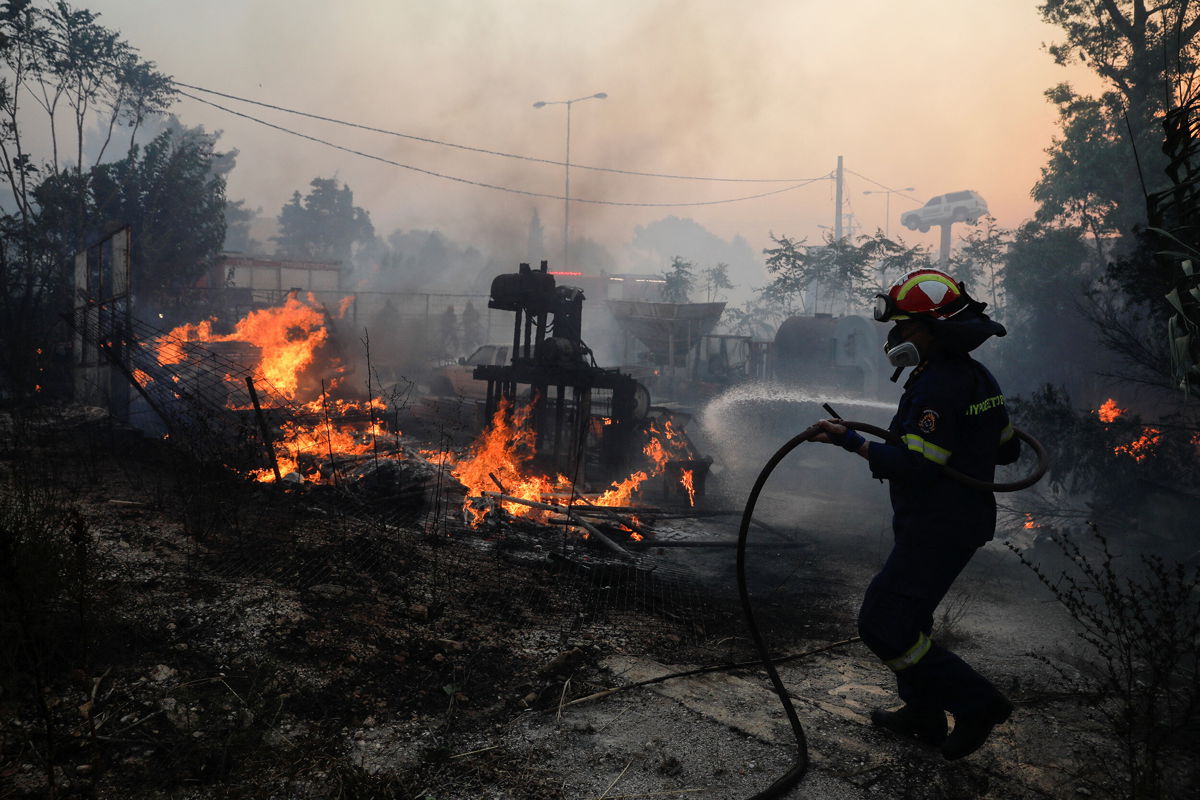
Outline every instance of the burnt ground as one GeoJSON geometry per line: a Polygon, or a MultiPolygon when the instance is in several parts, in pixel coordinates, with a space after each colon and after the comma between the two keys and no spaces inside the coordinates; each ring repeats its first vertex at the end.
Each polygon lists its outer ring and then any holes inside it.
{"type": "MultiPolygon", "coordinates": [[[[731,548],[670,546],[673,542],[727,540],[736,534],[737,517],[657,521],[658,542],[626,564],[548,527],[502,522],[471,532],[433,498],[367,506],[335,489],[282,491],[241,481],[218,467],[198,467],[172,449],[73,408],[33,425],[6,426],[3,455],[9,537],[22,506],[55,520],[48,531],[63,547],[6,555],[27,578],[5,584],[25,605],[5,613],[0,711],[0,798],[59,796],[119,798],[743,798],[765,787],[795,760],[795,743],[761,669],[675,680],[584,701],[602,690],[685,667],[752,658],[734,591],[731,548]]],[[[1018,710],[978,754],[956,764],[871,728],[865,715],[873,705],[895,706],[889,675],[861,644],[847,644],[780,666],[808,735],[812,769],[790,798],[1062,798],[1105,794],[1111,788],[1098,766],[1106,741],[1086,702],[1063,691],[1052,664],[1071,639],[1069,621],[1007,549],[989,545],[961,580],[934,632],[1008,691],[1018,710]]],[[[784,488],[763,498],[751,556],[755,595],[772,648],[782,654],[820,648],[852,636],[858,596],[886,551],[886,520],[878,505],[812,498],[797,515],[794,496],[784,488]]]]}

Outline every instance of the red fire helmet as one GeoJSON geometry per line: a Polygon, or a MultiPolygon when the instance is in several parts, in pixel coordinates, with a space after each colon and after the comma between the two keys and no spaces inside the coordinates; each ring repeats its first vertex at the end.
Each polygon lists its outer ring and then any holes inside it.
{"type": "Polygon", "coordinates": [[[920,269],[904,275],[893,284],[886,295],[878,294],[874,315],[876,320],[886,322],[908,319],[914,315],[936,320],[948,319],[969,305],[963,285],[944,272],[934,269],[920,269]]]}

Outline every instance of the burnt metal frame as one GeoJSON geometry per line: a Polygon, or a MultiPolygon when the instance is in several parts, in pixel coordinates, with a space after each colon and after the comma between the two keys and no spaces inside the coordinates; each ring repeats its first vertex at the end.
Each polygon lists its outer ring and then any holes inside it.
{"type": "Polygon", "coordinates": [[[629,459],[638,427],[635,415],[637,382],[634,378],[615,369],[605,369],[579,361],[572,365],[548,364],[537,357],[537,349],[549,330],[570,340],[579,354],[587,351],[578,333],[583,294],[567,299],[560,298],[553,276],[548,273],[548,261],[542,261],[537,272],[522,262],[517,275],[501,275],[494,280],[488,308],[515,311],[510,365],[480,365],[472,372],[474,379],[487,381],[485,419],[491,420],[505,397],[511,404],[517,396],[517,385],[530,385],[537,449],[543,460],[549,458],[554,469],[578,482],[582,481],[589,421],[592,416],[592,390],[611,390],[610,424],[602,425],[598,458],[602,470],[617,473],[629,459]],[[570,388],[575,412],[571,435],[564,441],[563,435],[568,415],[566,390],[570,388]],[[551,385],[556,389],[552,418],[547,402],[551,385]],[[544,450],[548,440],[552,445],[549,455],[544,450]],[[504,291],[517,286],[517,292],[504,291]]]}

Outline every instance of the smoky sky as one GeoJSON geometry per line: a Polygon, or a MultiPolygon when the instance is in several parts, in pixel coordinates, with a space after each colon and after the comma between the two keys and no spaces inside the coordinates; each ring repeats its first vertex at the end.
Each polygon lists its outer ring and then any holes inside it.
{"type": "MultiPolygon", "coordinates": [[[[899,230],[898,216],[915,203],[898,195],[863,195],[879,186],[914,187],[913,199],[969,187],[984,194],[1001,225],[1014,227],[1033,213],[1029,194],[1054,131],[1054,114],[1041,93],[1064,79],[1090,89],[1087,73],[1056,67],[1042,46],[1061,37],[1039,19],[1033,2],[970,4],[947,0],[903,3],[772,0],[732,4],[718,0],[637,1],[447,0],[440,2],[233,2],[147,4],[133,0],[83,2],[163,70],[181,81],[282,106],[424,137],[554,160],[564,158],[566,111],[560,104],[535,109],[532,104],[607,92],[608,99],[579,102],[571,110],[571,162],[687,176],[802,178],[826,175],[845,156],[847,208],[864,231],[899,230]]],[[[185,123],[223,131],[221,146],[240,150],[228,193],[273,218],[295,189],[305,190],[312,177],[336,177],[350,186],[383,237],[396,229],[440,229],[452,237],[518,256],[533,208],[539,209],[551,254],[561,243],[563,203],[443,180],[329,149],[185,99],[173,109],[185,123]]],[[[671,215],[692,219],[726,239],[741,234],[759,251],[772,233],[816,240],[833,220],[833,183],[825,179],[769,198],[720,205],[641,207],[571,204],[571,231],[618,251],[637,227],[671,215]]],[[[216,102],[295,130],[384,158],[471,180],[562,196],[563,167],[498,158],[340,127],[214,98],[216,102]]],[[[789,184],[724,183],[654,179],[575,170],[571,174],[571,197],[637,203],[706,202],[778,189],[789,184]]],[[[935,235],[904,232],[908,242],[936,244],[935,235]]]]}

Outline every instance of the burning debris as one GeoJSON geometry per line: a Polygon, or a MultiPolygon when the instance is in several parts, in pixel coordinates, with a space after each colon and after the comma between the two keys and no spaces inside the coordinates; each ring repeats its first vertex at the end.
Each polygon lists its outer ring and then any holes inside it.
{"type": "Polygon", "coordinates": [[[434,486],[441,493],[446,476],[471,528],[498,514],[539,523],[567,523],[581,528],[585,538],[600,531],[584,517],[604,517],[604,524],[635,541],[643,538],[636,516],[619,517],[613,509],[630,509],[659,477],[664,498],[696,506],[711,459],[701,458],[683,430],[688,418],[650,405],[632,378],[582,362],[586,347],[577,337],[582,292],[565,287],[555,291],[552,276],[523,267],[522,274],[497,278],[498,306],[516,310],[516,344],[524,327],[525,344],[514,348],[514,364],[475,377],[489,381],[487,426],[467,448],[457,450],[424,448],[398,430],[398,410],[384,399],[355,390],[335,335],[335,323],[345,315],[349,297],[332,313],[310,295],[290,294],[280,306],[252,310],[229,326],[214,318],[141,337],[142,346],[131,349],[130,380],[170,427],[179,428],[181,418],[225,419],[192,435],[233,437],[242,449],[222,462],[251,480],[299,485],[363,485],[377,499],[391,491],[414,496],[413,486],[434,486]],[[531,381],[533,390],[516,400],[516,385],[531,381]],[[530,339],[535,326],[539,336],[554,333],[535,346],[530,339]],[[589,453],[600,455],[584,475],[589,453]],[[558,398],[550,400],[549,386],[558,386],[558,398]],[[546,313],[557,314],[554,324],[548,324],[546,313]]]}
{"type": "MultiPolygon", "coordinates": [[[[350,373],[332,334],[333,320],[343,318],[350,298],[344,299],[332,316],[311,294],[303,299],[293,292],[281,306],[252,310],[234,324],[230,333],[218,333],[219,319],[184,324],[155,337],[144,350],[153,355],[153,365],[134,369],[132,375],[143,395],[201,401],[236,416],[255,415],[260,438],[269,439],[270,467],[231,466],[255,480],[272,481],[281,476],[293,482],[336,483],[340,471],[369,457],[408,457],[399,441],[399,431],[388,431],[384,421],[390,412],[382,397],[357,397],[346,380],[350,373]]],[[[160,416],[171,417],[160,408],[160,416]]]]}
{"type": "MultiPolygon", "coordinates": [[[[589,506],[614,508],[631,506],[635,496],[649,479],[667,473],[672,464],[688,463],[695,459],[695,453],[684,435],[668,418],[661,421],[661,427],[651,421],[646,427],[647,442],[642,451],[649,463],[598,493],[586,493],[566,475],[536,472],[536,434],[529,422],[535,406],[526,405],[514,410],[506,398],[495,413],[489,426],[461,459],[450,453],[425,453],[429,459],[451,466],[451,475],[467,489],[462,507],[472,526],[478,526],[496,504],[488,502],[490,491],[498,487],[505,498],[498,506],[513,516],[546,522],[551,509],[519,501],[528,501],[546,506],[565,497],[561,510],[570,511],[576,502],[589,506]]],[[[681,470],[680,486],[687,492],[690,505],[695,506],[694,469],[681,470]]]]}

